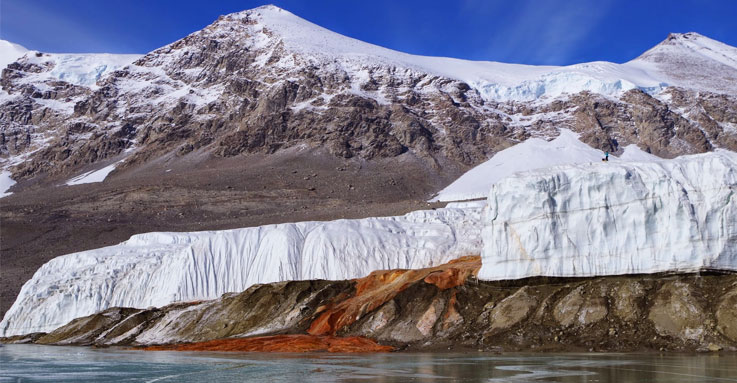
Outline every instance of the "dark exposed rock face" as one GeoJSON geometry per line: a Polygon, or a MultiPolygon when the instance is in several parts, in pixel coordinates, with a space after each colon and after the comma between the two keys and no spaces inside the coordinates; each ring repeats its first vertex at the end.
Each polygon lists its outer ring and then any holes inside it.
{"type": "Polygon", "coordinates": [[[724,295],[719,305],[716,313],[717,325],[718,331],[733,341],[737,341],[737,286],[733,285],[731,289],[728,293],[724,295]]]}
{"type": "Polygon", "coordinates": [[[147,344],[145,332],[157,326],[155,332],[162,331],[170,342],[196,342],[235,336],[254,335],[266,333],[282,333],[286,331],[304,331],[309,324],[307,313],[314,313],[319,304],[330,300],[340,293],[350,289],[351,282],[295,281],[253,286],[241,294],[227,294],[217,300],[184,304],[175,304],[160,308],[148,309],[112,308],[91,316],[76,319],[55,331],[38,338],[37,343],[46,344],[108,345],[115,344],[147,344]]]}
{"type": "Polygon", "coordinates": [[[4,342],[25,341],[48,344],[107,345],[140,345],[206,342],[225,338],[308,333],[313,336],[364,337],[401,349],[469,348],[491,350],[586,350],[629,351],[642,349],[688,351],[716,349],[737,350],[735,335],[735,298],[737,294],[737,274],[627,276],[567,279],[540,279],[506,282],[481,282],[472,277],[480,265],[479,257],[471,257],[430,269],[380,271],[354,281],[296,281],[254,286],[239,294],[227,294],[217,300],[174,305],[146,310],[113,308],[91,316],[77,319],[51,333],[9,338],[4,342]]]}

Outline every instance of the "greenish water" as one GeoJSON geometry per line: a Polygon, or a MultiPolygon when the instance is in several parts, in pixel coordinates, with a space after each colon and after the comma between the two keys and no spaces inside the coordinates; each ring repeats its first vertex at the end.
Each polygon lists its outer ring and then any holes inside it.
{"type": "Polygon", "coordinates": [[[265,382],[365,382],[370,381],[393,382],[585,382],[737,382],[737,355],[733,354],[589,354],[508,354],[498,355],[483,353],[405,353],[383,354],[292,354],[151,352],[112,349],[101,349],[28,345],[2,345],[0,349],[0,382],[219,382],[242,381],[265,382]]]}

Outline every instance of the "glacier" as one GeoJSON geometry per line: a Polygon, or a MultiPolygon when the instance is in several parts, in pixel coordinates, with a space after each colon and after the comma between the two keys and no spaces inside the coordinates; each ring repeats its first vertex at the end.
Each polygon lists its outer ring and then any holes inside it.
{"type": "MultiPolygon", "coordinates": [[[[482,253],[481,280],[503,280],[539,276],[565,276],[572,277],[717,269],[737,270],[737,154],[723,150],[662,161],[638,150],[625,150],[625,157],[639,162],[621,160],[562,165],[513,173],[493,182],[487,200],[451,203],[445,208],[412,212],[403,216],[269,225],[234,230],[174,233],[147,233],[134,236],[118,245],[61,256],[43,265],[23,287],[17,299],[0,323],[0,337],[52,330],[74,319],[116,306],[144,308],[178,302],[217,298],[225,293],[242,291],[254,284],[303,279],[348,279],[360,277],[374,270],[431,267],[462,256],[482,253]]],[[[572,133],[562,133],[564,140],[576,139],[572,133]]]]}
{"type": "Polygon", "coordinates": [[[482,262],[479,280],[503,280],[539,276],[574,277],[665,272],[688,272],[704,269],[737,270],[737,154],[723,149],[712,153],[684,156],[667,161],[577,164],[519,173],[499,181],[490,188],[484,215],[482,262]]]}
{"type": "Polygon", "coordinates": [[[58,80],[95,89],[97,81],[112,72],[127,66],[143,56],[139,54],[124,54],[90,53],[81,54],[73,53],[44,53],[31,51],[32,54],[25,55],[25,62],[41,65],[51,65],[52,69],[47,72],[42,72],[34,76],[29,76],[26,82],[40,83],[47,80],[58,80]]]}
{"type": "Polygon", "coordinates": [[[253,284],[302,279],[348,279],[361,277],[374,270],[430,267],[467,255],[480,253],[480,229],[482,202],[451,204],[441,209],[410,212],[403,216],[317,222],[287,223],[232,230],[176,233],[151,233],[136,235],[118,245],[61,256],[44,264],[22,288],[17,299],[0,323],[0,336],[7,336],[50,331],[74,319],[117,306],[142,308],[166,305],[173,302],[216,298],[227,292],[241,292],[253,284]]]}

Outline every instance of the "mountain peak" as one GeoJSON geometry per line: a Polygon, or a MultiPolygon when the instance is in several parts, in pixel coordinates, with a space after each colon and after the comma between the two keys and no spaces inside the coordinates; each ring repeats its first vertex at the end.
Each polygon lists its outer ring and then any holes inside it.
{"type": "Polygon", "coordinates": [[[664,40],[627,64],[649,70],[653,68],[664,75],[667,83],[689,88],[733,94],[737,86],[737,48],[728,45],[695,32],[686,33],[672,33],[664,40]]]}
{"type": "Polygon", "coordinates": [[[728,45],[695,32],[689,32],[687,33],[670,33],[667,38],[657,45],[641,55],[637,60],[653,62],[684,61],[688,57],[690,61],[697,60],[702,63],[713,62],[729,67],[733,69],[737,69],[737,48],[728,45]]]}
{"type": "Polygon", "coordinates": [[[284,9],[279,7],[272,4],[267,4],[254,8],[248,9],[223,16],[223,17],[228,18],[243,19],[243,18],[256,16],[269,18],[270,17],[290,17],[296,19],[302,20],[301,18],[294,14],[284,9]]]}
{"type": "Polygon", "coordinates": [[[252,9],[256,10],[271,10],[282,11],[283,9],[273,4],[267,4],[260,6],[252,9]]]}
{"type": "Polygon", "coordinates": [[[719,49],[721,50],[722,47],[733,48],[733,47],[703,35],[696,32],[687,32],[685,33],[669,33],[665,40],[662,41],[651,49],[652,50],[664,46],[676,46],[686,48],[693,50],[702,47],[707,47],[719,49]]]}
{"type": "Polygon", "coordinates": [[[265,5],[259,7],[221,16],[211,27],[224,30],[233,31],[233,22],[244,23],[250,26],[252,36],[263,35],[259,37],[264,44],[266,40],[282,43],[292,52],[306,53],[313,56],[327,56],[334,57],[344,55],[359,55],[395,59],[409,55],[339,34],[300,17],[282,8],[272,5],[265,5]]]}
{"type": "Polygon", "coordinates": [[[665,41],[676,41],[689,40],[693,40],[701,38],[705,38],[709,39],[707,37],[696,32],[689,32],[685,33],[670,33],[666,39],[665,41]]]}

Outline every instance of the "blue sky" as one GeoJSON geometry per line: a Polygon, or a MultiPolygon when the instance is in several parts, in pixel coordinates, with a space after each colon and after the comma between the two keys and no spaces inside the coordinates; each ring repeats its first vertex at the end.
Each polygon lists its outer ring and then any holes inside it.
{"type": "Polygon", "coordinates": [[[598,60],[621,62],[628,61],[664,39],[669,32],[697,32],[737,47],[737,0],[651,0],[629,1],[601,0],[492,0],[420,1],[378,0],[362,1],[338,0],[206,1],[127,0],[121,1],[0,0],[0,38],[12,41],[33,49],[51,52],[87,52],[144,53],[176,40],[211,23],[220,15],[272,3],[331,30],[362,40],[401,51],[417,54],[532,64],[554,64],[559,65],[598,60]]]}

